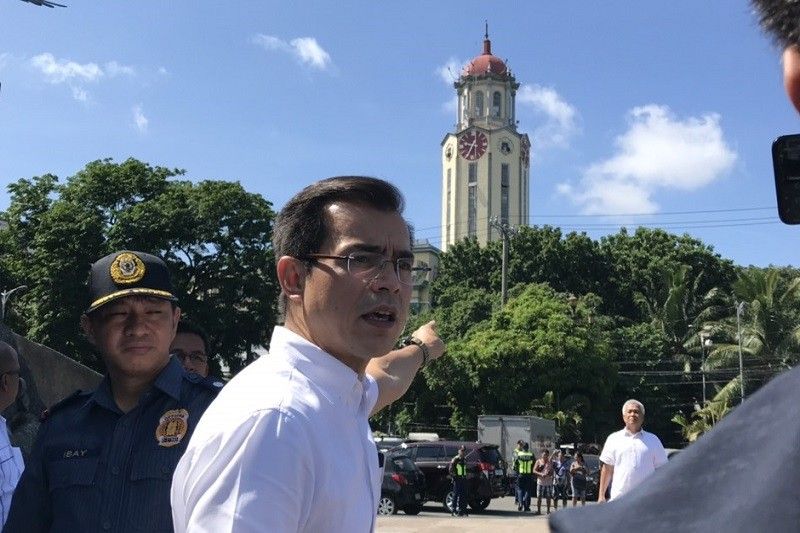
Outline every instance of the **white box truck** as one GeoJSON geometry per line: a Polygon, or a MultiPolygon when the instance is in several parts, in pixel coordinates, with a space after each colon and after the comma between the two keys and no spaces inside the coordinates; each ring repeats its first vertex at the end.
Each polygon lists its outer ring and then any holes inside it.
{"type": "Polygon", "coordinates": [[[530,444],[530,450],[537,458],[543,448],[553,451],[557,440],[557,435],[554,421],[535,416],[521,415],[480,415],[478,419],[478,440],[486,443],[497,444],[500,448],[501,455],[510,468],[513,464],[512,454],[518,440],[522,440],[530,444]]]}

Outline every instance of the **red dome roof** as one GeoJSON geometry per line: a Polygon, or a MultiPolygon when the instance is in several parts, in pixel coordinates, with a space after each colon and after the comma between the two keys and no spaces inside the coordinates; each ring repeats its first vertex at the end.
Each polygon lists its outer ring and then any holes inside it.
{"type": "Polygon", "coordinates": [[[508,74],[508,70],[504,61],[498,57],[491,54],[491,43],[487,35],[484,41],[484,46],[483,53],[473,58],[470,62],[466,64],[462,72],[462,76],[480,76],[489,74],[502,75],[508,74]]]}

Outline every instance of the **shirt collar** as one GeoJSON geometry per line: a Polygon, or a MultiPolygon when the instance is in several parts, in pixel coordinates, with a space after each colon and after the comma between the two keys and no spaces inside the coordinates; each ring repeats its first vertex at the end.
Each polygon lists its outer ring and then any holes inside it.
{"type": "Polygon", "coordinates": [[[357,408],[360,404],[366,389],[365,376],[359,374],[336,358],[301,336],[282,326],[276,326],[273,331],[270,346],[270,356],[276,356],[284,358],[290,365],[296,368],[311,381],[320,386],[323,394],[331,401],[341,398],[357,408]]]}
{"type": "MultiPolygon", "coordinates": [[[[158,389],[179,401],[184,369],[175,357],[170,357],[168,364],[162,369],[153,384],[153,387],[158,389]]],[[[91,400],[102,407],[115,412],[121,412],[113,398],[108,375],[106,374],[100,384],[91,396],[91,400]]]]}
{"type": "Polygon", "coordinates": [[[643,429],[641,429],[637,432],[636,433],[630,432],[627,428],[623,428],[624,436],[629,437],[634,437],[641,436],[643,432],[643,429]]]}

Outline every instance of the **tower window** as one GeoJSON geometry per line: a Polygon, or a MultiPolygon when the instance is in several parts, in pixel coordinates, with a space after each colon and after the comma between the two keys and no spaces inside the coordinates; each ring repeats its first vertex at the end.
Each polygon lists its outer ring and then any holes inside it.
{"type": "Polygon", "coordinates": [[[447,169],[446,188],[445,201],[446,209],[446,213],[445,232],[447,237],[445,241],[449,240],[450,236],[450,224],[451,208],[451,204],[453,200],[451,197],[451,170],[450,168],[447,169]]]}
{"type": "Polygon", "coordinates": [[[479,117],[483,116],[484,110],[484,96],[482,92],[479,91],[475,93],[475,117],[479,117]]]}
{"type": "Polygon", "coordinates": [[[493,95],[492,112],[492,117],[499,118],[501,113],[501,103],[502,97],[500,91],[495,91],[493,95]]]}

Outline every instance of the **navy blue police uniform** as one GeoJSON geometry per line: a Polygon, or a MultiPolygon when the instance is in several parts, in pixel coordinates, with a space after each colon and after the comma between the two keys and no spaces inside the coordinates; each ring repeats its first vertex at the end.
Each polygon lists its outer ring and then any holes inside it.
{"type": "Polygon", "coordinates": [[[179,362],[173,357],[135,408],[125,414],[115,405],[107,377],[94,392],[77,392],[52,408],[41,427],[29,462],[15,492],[5,532],[99,532],[172,531],[169,495],[172,475],[202,414],[215,397],[221,384],[185,372],[179,362]]]}
{"type": "MultiPolygon", "coordinates": [[[[51,408],[42,423],[29,460],[15,491],[4,533],[71,532],[173,532],[170,505],[170,488],[173,473],[201,416],[223,384],[186,372],[174,357],[169,359],[133,408],[125,413],[117,406],[112,393],[112,382],[107,374],[96,390],[75,393],[51,408]]],[[[176,301],[166,264],[157,257],[139,252],[123,251],[106,256],[92,265],[89,278],[90,304],[87,315],[113,300],[130,296],[144,296],[176,301]]]]}

